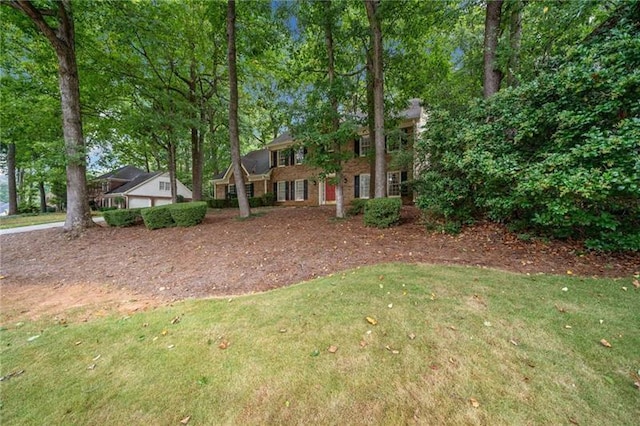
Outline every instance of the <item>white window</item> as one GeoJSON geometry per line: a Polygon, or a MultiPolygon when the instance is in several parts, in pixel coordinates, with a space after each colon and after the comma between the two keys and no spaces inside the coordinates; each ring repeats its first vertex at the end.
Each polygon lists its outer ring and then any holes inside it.
{"type": "Polygon", "coordinates": [[[387,153],[390,153],[398,151],[406,147],[408,142],[408,128],[401,128],[390,133],[386,138],[386,147],[387,153]]]}
{"type": "Polygon", "coordinates": [[[371,148],[371,141],[369,136],[368,135],[364,136],[364,135],[360,137],[359,150],[359,156],[361,157],[366,156],[369,151],[371,148]]]}
{"type": "Polygon", "coordinates": [[[295,164],[298,165],[302,164],[304,160],[305,156],[305,150],[304,148],[300,148],[296,151],[295,156],[295,164]]]}
{"type": "Polygon", "coordinates": [[[302,201],[305,199],[304,195],[304,180],[296,180],[295,183],[295,201],[302,201]]]}
{"type": "Polygon", "coordinates": [[[237,195],[236,188],[235,184],[230,184],[228,185],[227,198],[231,199],[236,198],[237,198],[237,195]]]}
{"type": "Polygon", "coordinates": [[[365,199],[369,199],[370,187],[370,174],[361,174],[359,178],[359,198],[365,199]]]}
{"type": "Polygon", "coordinates": [[[288,156],[286,151],[284,150],[278,150],[277,153],[278,167],[283,167],[288,165],[288,156]]]}
{"type": "Polygon", "coordinates": [[[287,188],[286,181],[278,181],[277,184],[277,201],[286,201],[287,197],[287,188]]]}
{"type": "Polygon", "coordinates": [[[169,182],[161,181],[159,183],[159,190],[162,191],[170,191],[170,184],[169,182]]]}
{"type": "Polygon", "coordinates": [[[399,197],[401,194],[401,172],[387,172],[387,195],[390,197],[399,197]]]}

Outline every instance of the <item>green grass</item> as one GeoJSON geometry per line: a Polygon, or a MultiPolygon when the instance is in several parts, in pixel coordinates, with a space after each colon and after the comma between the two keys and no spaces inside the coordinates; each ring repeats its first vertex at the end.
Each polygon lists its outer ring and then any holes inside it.
{"type": "Polygon", "coordinates": [[[52,319],[22,324],[5,324],[0,334],[1,376],[24,369],[24,373],[1,382],[0,424],[22,424],[176,424],[191,415],[189,424],[524,424],[636,424],[640,414],[640,393],[630,375],[640,370],[640,290],[633,289],[632,281],[552,276],[527,276],[476,268],[405,265],[384,265],[346,272],[262,294],[222,299],[190,300],[127,317],[109,317],[87,323],[59,324],[52,319]],[[612,343],[609,349],[599,343],[603,338],[612,343]],[[368,324],[366,317],[376,318],[377,325],[368,324]],[[332,345],[338,346],[336,354],[326,351],[332,345]],[[230,342],[227,349],[219,349],[221,342],[230,342]]]}
{"type": "MultiPolygon", "coordinates": [[[[0,229],[5,229],[49,223],[60,222],[64,222],[66,218],[66,213],[62,212],[63,213],[50,213],[28,214],[5,216],[0,216],[0,229]]],[[[92,212],[92,216],[97,217],[102,216],[102,212],[92,212]]]]}

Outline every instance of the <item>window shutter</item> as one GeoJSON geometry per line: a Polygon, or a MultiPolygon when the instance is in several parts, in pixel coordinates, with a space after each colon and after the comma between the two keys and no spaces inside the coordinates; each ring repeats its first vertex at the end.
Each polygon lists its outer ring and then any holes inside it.
{"type": "Polygon", "coordinates": [[[406,183],[408,179],[408,174],[406,171],[402,171],[401,174],[401,195],[404,196],[409,195],[409,189],[406,183]]]}
{"type": "Polygon", "coordinates": [[[295,163],[295,153],[293,149],[291,149],[289,153],[288,160],[288,164],[286,165],[294,165],[295,163]]]}
{"type": "Polygon", "coordinates": [[[277,182],[273,182],[272,186],[273,190],[273,194],[277,197],[277,182]]]}
{"type": "Polygon", "coordinates": [[[229,185],[225,185],[225,197],[223,198],[228,199],[229,197],[229,185]]]}
{"type": "Polygon", "coordinates": [[[303,195],[304,200],[307,200],[308,198],[308,180],[304,180],[304,197],[303,195]]]}
{"type": "Polygon", "coordinates": [[[254,197],[254,183],[250,183],[248,186],[247,196],[251,198],[254,197]]]}
{"type": "Polygon", "coordinates": [[[295,200],[295,181],[290,181],[289,184],[289,192],[288,199],[291,200],[295,200]]]}
{"type": "Polygon", "coordinates": [[[278,165],[277,151],[272,151],[271,154],[271,167],[277,167],[278,165]]]}
{"type": "Polygon", "coordinates": [[[355,157],[359,157],[360,155],[360,139],[358,138],[357,137],[354,141],[354,151],[355,157]]]}
{"type": "Polygon", "coordinates": [[[290,199],[289,194],[290,186],[288,181],[285,181],[285,200],[289,200],[290,199]]]}
{"type": "Polygon", "coordinates": [[[354,198],[360,198],[360,190],[359,186],[360,179],[360,175],[355,175],[354,180],[354,198]]]}

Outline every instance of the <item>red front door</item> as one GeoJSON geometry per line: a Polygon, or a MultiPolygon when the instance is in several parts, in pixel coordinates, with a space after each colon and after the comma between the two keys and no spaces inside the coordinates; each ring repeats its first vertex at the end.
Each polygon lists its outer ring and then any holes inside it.
{"type": "Polygon", "coordinates": [[[328,203],[335,202],[336,198],[336,196],[335,192],[336,188],[335,185],[330,184],[327,182],[325,182],[325,202],[328,203]]]}

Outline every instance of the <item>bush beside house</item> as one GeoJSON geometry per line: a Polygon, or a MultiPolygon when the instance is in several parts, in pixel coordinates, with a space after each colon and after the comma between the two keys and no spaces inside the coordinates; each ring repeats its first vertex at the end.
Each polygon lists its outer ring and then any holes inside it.
{"type": "Polygon", "coordinates": [[[184,203],[172,205],[169,210],[174,223],[178,226],[184,227],[193,226],[201,223],[206,215],[207,209],[207,202],[192,202],[190,203],[184,203]]]}
{"type": "Polygon", "coordinates": [[[136,225],[142,222],[141,209],[129,209],[107,210],[104,211],[103,214],[105,221],[109,226],[118,227],[126,227],[136,225]]]}
{"type": "Polygon", "coordinates": [[[387,228],[396,225],[400,222],[400,215],[402,204],[402,200],[399,198],[378,198],[367,201],[364,210],[364,225],[381,228],[387,228]]]}

